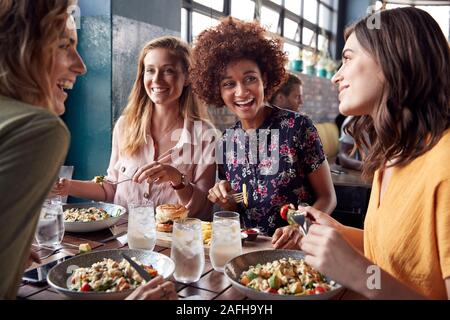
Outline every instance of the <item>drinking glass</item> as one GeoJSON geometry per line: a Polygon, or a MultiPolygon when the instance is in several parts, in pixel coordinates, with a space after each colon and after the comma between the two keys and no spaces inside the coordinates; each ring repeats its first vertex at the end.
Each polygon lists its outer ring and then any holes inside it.
{"type": "Polygon", "coordinates": [[[176,281],[183,283],[190,283],[198,281],[203,273],[205,262],[205,258],[201,225],[201,220],[193,218],[179,220],[174,222],[173,228],[171,254],[171,258],[175,263],[175,270],[173,275],[176,281]]]}
{"type": "Polygon", "coordinates": [[[242,254],[242,246],[240,230],[240,222],[238,213],[229,211],[220,211],[213,214],[212,235],[210,249],[210,257],[213,268],[217,271],[223,272],[225,264],[231,259],[241,254],[242,254]]]}
{"type": "Polygon", "coordinates": [[[127,234],[128,242],[129,249],[138,249],[153,250],[156,243],[156,227],[154,209],[154,203],[149,200],[148,201],[128,203],[128,236],[127,234]]]}
{"type": "Polygon", "coordinates": [[[35,233],[35,238],[39,246],[56,247],[60,245],[62,241],[64,234],[65,230],[64,225],[64,220],[61,199],[58,195],[55,197],[46,199],[43,204],[41,208],[40,214],[37,226],[35,233]]]}

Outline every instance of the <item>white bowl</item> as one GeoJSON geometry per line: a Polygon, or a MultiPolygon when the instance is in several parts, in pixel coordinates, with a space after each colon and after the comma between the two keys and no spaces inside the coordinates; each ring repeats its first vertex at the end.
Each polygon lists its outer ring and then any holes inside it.
{"type": "Polygon", "coordinates": [[[63,205],[63,212],[67,209],[76,208],[87,208],[94,207],[104,209],[112,217],[102,220],[86,222],[68,222],[64,221],[65,231],[70,232],[77,232],[81,233],[97,231],[108,228],[116,224],[120,219],[122,215],[126,213],[126,209],[123,207],[115,204],[99,202],[91,202],[87,203],[81,203],[67,204],[63,205]]]}

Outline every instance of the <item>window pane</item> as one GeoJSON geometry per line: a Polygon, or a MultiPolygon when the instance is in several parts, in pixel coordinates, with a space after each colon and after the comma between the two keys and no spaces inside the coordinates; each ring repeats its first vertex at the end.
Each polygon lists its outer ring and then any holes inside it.
{"type": "Polygon", "coordinates": [[[330,6],[331,7],[333,7],[334,3],[334,1],[332,0],[322,0],[322,2],[330,6]]]}
{"type": "Polygon", "coordinates": [[[299,36],[298,29],[298,25],[295,21],[285,18],[284,21],[284,36],[293,40],[299,41],[300,37],[299,36]]]}
{"type": "Polygon", "coordinates": [[[285,0],[285,8],[294,13],[298,15],[301,15],[301,4],[302,0],[285,0]]]}
{"type": "Polygon", "coordinates": [[[275,3],[279,5],[283,4],[282,3],[282,0],[270,0],[270,1],[275,3]]]}
{"type": "Polygon", "coordinates": [[[261,24],[265,26],[269,30],[274,33],[277,33],[278,29],[279,14],[275,11],[263,6],[261,9],[261,24]]]}
{"type": "Polygon", "coordinates": [[[320,5],[319,9],[319,26],[328,30],[331,30],[333,21],[332,22],[333,16],[330,10],[326,7],[322,5],[320,5]]]}
{"type": "Polygon", "coordinates": [[[204,30],[212,26],[216,26],[219,22],[218,20],[201,14],[193,11],[192,16],[192,35],[194,40],[197,35],[198,35],[204,30]]]}
{"type": "Polygon", "coordinates": [[[315,24],[317,24],[317,1],[311,0],[307,0],[309,1],[305,1],[304,6],[304,18],[309,21],[315,24]]]}
{"type": "Polygon", "coordinates": [[[224,7],[224,1],[222,0],[195,0],[193,1],[203,5],[214,9],[218,11],[222,12],[224,7]]]}
{"type": "Polygon", "coordinates": [[[288,53],[289,59],[290,60],[294,60],[299,58],[300,48],[296,46],[292,45],[288,43],[285,43],[284,46],[284,51],[288,53]]]}
{"type": "Polygon", "coordinates": [[[188,13],[186,9],[182,7],[181,12],[181,36],[184,41],[188,42],[187,25],[187,15],[188,13]]]}
{"type": "Polygon", "coordinates": [[[328,48],[326,36],[325,38],[323,35],[319,35],[318,38],[318,49],[323,52],[326,53],[328,52],[328,48]]]}
{"type": "Polygon", "coordinates": [[[254,17],[255,6],[255,2],[251,0],[232,0],[231,5],[231,16],[232,16],[245,21],[253,21],[254,17]]]}
{"type": "Polygon", "coordinates": [[[306,45],[310,46],[314,48],[316,47],[315,38],[315,34],[312,30],[307,28],[303,28],[303,37],[302,42],[305,46],[306,45]]]}

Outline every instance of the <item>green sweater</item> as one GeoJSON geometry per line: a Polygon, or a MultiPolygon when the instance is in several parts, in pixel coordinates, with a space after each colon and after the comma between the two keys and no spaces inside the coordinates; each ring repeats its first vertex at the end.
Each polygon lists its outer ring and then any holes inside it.
{"type": "Polygon", "coordinates": [[[28,257],[41,206],[44,200],[56,179],[60,167],[63,163],[67,152],[70,138],[69,132],[64,124],[58,117],[44,109],[29,105],[0,95],[0,299],[15,299],[26,261],[28,257]]]}

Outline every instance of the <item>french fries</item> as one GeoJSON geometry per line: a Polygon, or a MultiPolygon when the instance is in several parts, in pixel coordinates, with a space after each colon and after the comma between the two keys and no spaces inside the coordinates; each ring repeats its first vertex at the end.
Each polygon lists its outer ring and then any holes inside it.
{"type": "Polygon", "coordinates": [[[203,241],[205,245],[210,245],[211,241],[212,227],[211,222],[202,221],[201,224],[202,231],[202,235],[203,241]]]}

